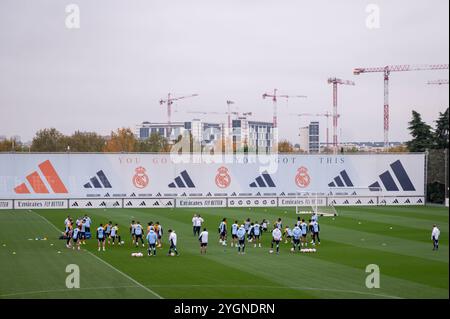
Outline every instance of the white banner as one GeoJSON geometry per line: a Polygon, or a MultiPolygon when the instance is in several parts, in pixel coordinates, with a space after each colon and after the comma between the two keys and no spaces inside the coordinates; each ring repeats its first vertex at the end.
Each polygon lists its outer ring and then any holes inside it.
{"type": "Polygon", "coordinates": [[[317,206],[326,206],[326,198],[324,197],[299,198],[285,197],[281,197],[279,198],[278,199],[278,206],[283,207],[305,206],[310,206],[308,207],[317,206]]]}
{"type": "Polygon", "coordinates": [[[174,207],[175,199],[161,198],[143,199],[139,199],[133,198],[135,199],[124,199],[124,208],[172,208],[174,207]]]}
{"type": "Polygon", "coordinates": [[[408,205],[424,205],[425,203],[425,198],[423,197],[381,197],[380,196],[378,205],[391,205],[395,206],[408,205]]]}
{"type": "Polygon", "coordinates": [[[78,209],[99,208],[122,208],[122,199],[73,199],[69,200],[69,208],[74,209],[78,209]]]}
{"type": "Polygon", "coordinates": [[[13,209],[13,201],[11,200],[0,200],[0,210],[5,209],[13,209]]]}
{"type": "Polygon", "coordinates": [[[34,199],[30,200],[16,200],[14,201],[14,205],[15,209],[67,209],[68,207],[68,201],[63,199],[54,200],[48,199],[43,199],[41,200],[37,199],[34,199]]]}
{"type": "Polygon", "coordinates": [[[329,197],[328,200],[328,205],[331,206],[349,206],[366,205],[370,206],[371,205],[377,205],[378,200],[377,197],[329,197]]]}
{"type": "Polygon", "coordinates": [[[276,207],[277,205],[277,198],[229,198],[228,201],[228,207],[276,207]]]}
{"type": "Polygon", "coordinates": [[[178,157],[170,154],[51,154],[16,153],[12,154],[0,154],[0,198],[6,199],[103,198],[135,198],[174,197],[185,196],[190,198],[197,197],[281,197],[296,193],[349,196],[424,196],[424,154],[316,155],[286,155],[272,156],[238,155],[229,157],[200,155],[178,157]]]}
{"type": "Polygon", "coordinates": [[[176,201],[176,207],[179,208],[187,208],[208,207],[227,207],[227,199],[225,198],[177,198],[176,201]]]}

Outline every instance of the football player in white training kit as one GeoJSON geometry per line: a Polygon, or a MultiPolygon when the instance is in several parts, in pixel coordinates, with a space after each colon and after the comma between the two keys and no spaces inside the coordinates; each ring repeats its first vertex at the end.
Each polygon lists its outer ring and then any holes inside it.
{"type": "Polygon", "coordinates": [[[277,227],[275,226],[272,232],[272,236],[273,238],[271,244],[271,252],[273,252],[273,249],[275,243],[276,245],[276,253],[279,254],[279,245],[282,238],[282,234],[281,230],[277,227]]]}

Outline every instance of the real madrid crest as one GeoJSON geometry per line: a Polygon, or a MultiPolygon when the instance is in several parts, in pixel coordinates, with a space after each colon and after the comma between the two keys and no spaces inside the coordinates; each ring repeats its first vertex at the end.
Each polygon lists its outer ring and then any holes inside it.
{"type": "Polygon", "coordinates": [[[231,183],[231,178],[228,172],[228,170],[227,168],[222,166],[217,171],[216,178],[215,176],[215,181],[216,185],[220,188],[227,188],[231,183]]]}
{"type": "Polygon", "coordinates": [[[149,181],[149,178],[147,174],[146,173],[146,169],[143,167],[137,167],[135,170],[135,175],[133,176],[133,180],[132,180],[135,187],[140,188],[144,188],[148,185],[149,181]]]}
{"type": "Polygon", "coordinates": [[[303,188],[307,187],[310,183],[311,180],[309,174],[308,175],[308,170],[307,168],[302,166],[303,167],[298,168],[297,173],[295,177],[295,182],[298,187],[303,188]]]}

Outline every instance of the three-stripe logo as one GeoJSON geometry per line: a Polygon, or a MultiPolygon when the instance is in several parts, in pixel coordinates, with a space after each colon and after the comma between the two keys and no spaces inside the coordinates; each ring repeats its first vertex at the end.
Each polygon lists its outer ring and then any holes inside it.
{"type": "Polygon", "coordinates": [[[187,188],[185,187],[191,188],[195,188],[195,186],[187,171],[185,170],[180,173],[180,176],[177,176],[174,180],[174,182],[172,182],[167,186],[170,188],[187,188]]]}
{"type": "Polygon", "coordinates": [[[267,171],[264,171],[260,176],[256,177],[255,181],[249,184],[249,187],[255,188],[258,187],[276,187],[276,186],[270,175],[267,171]]]}
{"type": "Polygon", "coordinates": [[[90,182],[84,184],[84,188],[93,188],[91,187],[98,188],[112,188],[112,186],[110,183],[103,170],[99,170],[94,177],[90,178],[90,182]]]}
{"type": "MultiPolygon", "coordinates": [[[[390,166],[394,175],[397,179],[403,191],[414,191],[416,190],[400,160],[396,160],[398,161],[393,162],[390,166]]],[[[379,175],[379,177],[386,191],[399,191],[399,188],[389,170],[386,171],[379,175]]],[[[381,191],[381,187],[380,182],[376,181],[369,186],[370,191],[381,191]]]]}
{"type": "MultiPolygon", "coordinates": [[[[54,193],[68,193],[68,191],[55,169],[50,161],[46,160],[38,165],[40,172],[47,182],[50,187],[54,193]]],[[[40,175],[38,169],[27,176],[26,175],[26,179],[31,187],[34,193],[43,194],[49,193],[48,189],[40,175]]],[[[27,194],[31,193],[25,182],[14,188],[14,192],[18,194],[27,194]]]]}
{"type": "Polygon", "coordinates": [[[347,170],[342,170],[338,176],[334,177],[333,181],[328,184],[329,187],[353,187],[353,184],[349,176],[346,171],[347,170]]]}

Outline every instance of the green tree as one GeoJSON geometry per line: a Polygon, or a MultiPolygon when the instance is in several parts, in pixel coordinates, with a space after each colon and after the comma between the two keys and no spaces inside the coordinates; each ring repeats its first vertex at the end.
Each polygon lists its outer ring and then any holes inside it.
{"type": "Polygon", "coordinates": [[[148,138],[144,140],[138,141],[138,145],[137,147],[138,151],[143,152],[152,152],[156,153],[161,152],[167,152],[168,150],[168,144],[169,146],[167,139],[163,136],[157,133],[152,133],[148,138]]]}
{"type": "Polygon", "coordinates": [[[449,144],[449,109],[448,107],[444,113],[439,112],[439,117],[437,121],[436,119],[436,128],[434,133],[434,137],[435,143],[434,147],[438,149],[444,149],[448,148],[449,144]]]}
{"type": "Polygon", "coordinates": [[[93,132],[86,132],[76,131],[73,135],[68,138],[68,144],[70,147],[70,151],[75,152],[102,152],[106,142],[105,138],[93,132]]]}
{"type": "Polygon", "coordinates": [[[18,145],[13,139],[7,139],[0,141],[0,152],[9,152],[16,151],[20,150],[21,146],[22,145],[18,145]]]}
{"type": "Polygon", "coordinates": [[[60,132],[54,128],[49,128],[51,129],[47,129],[39,130],[36,135],[33,139],[31,147],[31,151],[38,152],[60,152],[67,151],[68,142],[68,138],[60,132]]]}
{"type": "Polygon", "coordinates": [[[427,149],[432,148],[433,144],[433,135],[432,131],[431,126],[422,121],[421,116],[419,113],[413,110],[412,113],[412,120],[408,123],[409,125],[408,129],[410,130],[410,134],[414,138],[406,143],[409,151],[414,152],[422,152],[427,149]]]}
{"type": "Polygon", "coordinates": [[[137,141],[133,133],[130,128],[120,128],[115,132],[111,132],[111,137],[106,143],[104,150],[106,152],[132,152],[136,151],[137,141]]]}

